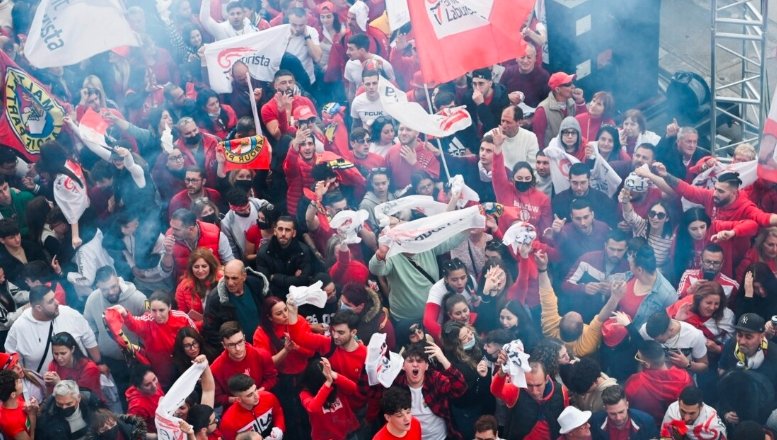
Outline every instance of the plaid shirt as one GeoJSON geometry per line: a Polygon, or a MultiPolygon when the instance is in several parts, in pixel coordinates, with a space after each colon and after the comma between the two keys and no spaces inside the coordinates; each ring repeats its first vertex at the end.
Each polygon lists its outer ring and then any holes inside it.
{"type": "MultiPolygon", "coordinates": [[[[422,388],[422,392],[426,406],[436,415],[444,419],[448,430],[448,438],[459,440],[463,439],[462,435],[453,428],[449,399],[461,397],[466,393],[468,386],[462,373],[452,365],[447,369],[442,371],[431,368],[426,372],[422,388]]],[[[371,403],[379,402],[384,389],[381,385],[367,387],[366,381],[360,380],[360,391],[364,391],[371,403]]],[[[394,381],[394,385],[408,387],[407,379],[403,370],[394,381]]]]}

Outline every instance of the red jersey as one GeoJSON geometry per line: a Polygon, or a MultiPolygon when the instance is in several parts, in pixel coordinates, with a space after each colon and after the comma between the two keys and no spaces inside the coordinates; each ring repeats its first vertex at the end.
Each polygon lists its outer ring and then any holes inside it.
{"type": "Polygon", "coordinates": [[[155,394],[151,395],[142,392],[133,385],[128,388],[125,392],[125,396],[128,404],[127,414],[141,417],[145,422],[149,433],[156,433],[155,414],[160,399],[164,396],[161,386],[158,386],[155,394]]]}
{"type": "Polygon", "coordinates": [[[383,426],[373,438],[373,440],[421,440],[422,436],[421,426],[419,421],[413,416],[411,420],[411,425],[409,430],[403,437],[399,437],[395,436],[388,431],[387,426],[383,426]]]}
{"type": "Polygon", "coordinates": [[[499,172],[499,170],[505,170],[504,156],[494,154],[493,165],[494,170],[492,183],[497,202],[506,206],[520,208],[516,216],[508,215],[508,209],[499,219],[500,236],[511,226],[514,221],[519,220],[528,222],[535,226],[539,235],[552,224],[552,210],[550,200],[546,194],[536,188],[532,188],[524,192],[520,192],[516,189],[511,175],[508,179],[507,171],[499,172]]]}
{"type": "Polygon", "coordinates": [[[7,438],[12,439],[17,435],[25,431],[31,437],[33,433],[30,432],[31,425],[26,413],[24,410],[24,398],[20,395],[17,399],[17,407],[12,409],[0,406],[0,433],[7,438]]]}
{"type": "Polygon", "coordinates": [[[618,309],[633,318],[636,314],[642,302],[647,295],[641,296],[636,296],[634,292],[634,287],[636,282],[636,278],[632,278],[625,284],[626,291],[618,309]]]}
{"type": "Polygon", "coordinates": [[[386,159],[379,155],[375,153],[368,152],[365,158],[359,158],[354,155],[352,160],[362,174],[366,177],[371,170],[378,168],[386,167],[386,159]]]}
{"type": "Polygon", "coordinates": [[[214,361],[211,368],[216,384],[216,404],[227,406],[230,394],[227,383],[230,378],[237,374],[244,374],[251,377],[259,387],[269,391],[274,387],[277,382],[277,377],[278,373],[273,363],[271,355],[265,349],[259,349],[249,344],[246,344],[246,355],[242,360],[238,361],[231,359],[226,351],[222,352],[214,361]]]}
{"type": "Polygon", "coordinates": [[[245,408],[240,404],[233,405],[223,414],[219,428],[222,434],[223,440],[234,440],[237,434],[243,432],[252,431],[260,433],[264,437],[269,436],[273,427],[278,427],[282,432],[286,432],[284,415],[279,401],[272,393],[265,391],[258,391],[259,395],[259,402],[255,407],[249,410],[245,408]]]}
{"type": "Polygon", "coordinates": [[[172,354],[177,334],[180,329],[186,327],[195,327],[194,323],[185,313],[178,310],[170,310],[168,321],[158,325],[150,313],[146,313],[140,317],[135,317],[128,313],[124,323],[127,328],[138,336],[142,341],[153,370],[163,387],[167,387],[172,384],[173,372],[172,354]]]}
{"type": "Polygon", "coordinates": [[[403,188],[411,183],[411,176],[414,171],[424,171],[430,175],[435,180],[439,178],[440,174],[440,164],[436,156],[419,140],[416,145],[415,149],[417,160],[415,164],[411,165],[400,156],[402,144],[397,144],[390,148],[385,156],[387,167],[391,170],[392,180],[395,188],[403,188]]]}
{"type": "MultiPolygon", "coordinates": [[[[190,209],[193,203],[193,201],[188,194],[188,190],[182,190],[173,196],[168,207],[168,215],[172,215],[172,213],[181,208],[190,209]]],[[[203,187],[204,196],[218,206],[220,206],[222,202],[220,193],[213,189],[207,187],[203,187]]]]}
{"type": "Polygon", "coordinates": [[[98,397],[101,401],[105,401],[100,384],[100,372],[98,366],[92,361],[86,358],[82,358],[76,362],[73,368],[59,366],[55,361],[51,361],[48,367],[48,371],[56,372],[59,376],[61,380],[72,380],[76,382],[80,388],[85,388],[98,397]]]}
{"type": "Polygon", "coordinates": [[[315,154],[312,161],[307,161],[302,158],[296,149],[290,146],[283,164],[283,168],[287,183],[287,210],[292,216],[296,216],[297,206],[305,188],[310,188],[315,183],[311,173],[313,167],[316,163],[316,159],[315,154]]]}
{"type": "MultiPolygon", "coordinates": [[[[300,374],[305,370],[309,358],[313,355],[313,351],[300,346],[299,348],[288,354],[281,364],[277,366],[278,371],[283,374],[300,374]]],[[[279,351],[274,347],[270,338],[261,326],[257,326],[252,341],[254,346],[258,348],[263,349],[274,355],[279,351]]],[[[297,342],[292,334],[295,328],[300,327],[309,330],[309,325],[305,319],[299,319],[294,326],[282,326],[274,325],[273,328],[278,339],[283,339],[288,332],[293,341],[297,342]]]]}
{"type": "MultiPolygon", "coordinates": [[[[262,120],[266,126],[269,122],[278,121],[281,136],[285,134],[296,135],[296,129],[294,126],[293,121],[288,120],[286,112],[279,112],[276,99],[273,98],[261,107],[260,115],[262,120]]],[[[291,108],[291,112],[293,115],[294,110],[300,107],[306,106],[315,112],[316,106],[306,97],[298,95],[292,98],[291,108]]]]}
{"type": "Polygon", "coordinates": [[[337,388],[337,396],[333,402],[329,404],[325,403],[334,388],[323,384],[315,396],[305,389],[300,394],[300,399],[304,408],[308,412],[311,426],[311,434],[312,440],[345,440],[349,434],[359,428],[360,424],[345,396],[358,393],[356,383],[339,373],[334,383],[337,388]]]}

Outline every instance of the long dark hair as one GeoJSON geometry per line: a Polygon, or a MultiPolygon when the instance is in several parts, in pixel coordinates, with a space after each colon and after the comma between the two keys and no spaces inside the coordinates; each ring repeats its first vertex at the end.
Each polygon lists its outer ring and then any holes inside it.
{"type": "MultiPolygon", "coordinates": [[[[319,391],[326,381],[320,362],[322,358],[315,356],[309,359],[307,366],[303,373],[301,383],[302,389],[306,390],[314,395],[319,391]]],[[[337,389],[336,385],[332,384],[332,389],[327,398],[324,404],[324,408],[330,408],[337,398],[337,389]]]]}
{"type": "Polygon", "coordinates": [[[531,352],[539,339],[535,330],[529,313],[526,309],[520,302],[511,300],[506,303],[499,311],[501,313],[502,308],[507,310],[518,318],[518,324],[516,328],[510,329],[513,333],[515,339],[521,339],[524,345],[526,352],[531,352]]]}
{"type": "Polygon", "coordinates": [[[37,244],[42,245],[41,236],[45,226],[47,217],[52,209],[47,200],[44,196],[38,196],[29,201],[26,207],[26,216],[29,235],[37,244]]]}
{"type": "Polygon", "coordinates": [[[76,182],[84,189],[85,183],[69,169],[65,165],[70,158],[64,147],[56,141],[50,141],[41,145],[39,159],[36,163],[36,167],[38,171],[48,173],[53,180],[59,174],[63,174],[69,177],[76,182]]]}
{"type": "Polygon", "coordinates": [[[200,333],[192,327],[183,327],[177,333],[173,349],[173,362],[178,372],[182,372],[189,368],[192,364],[192,361],[185,352],[183,345],[183,340],[186,338],[192,338],[199,344],[200,350],[200,354],[204,354],[210,363],[217,357],[217,353],[206,342],[200,333]]]}
{"type": "Polygon", "coordinates": [[[198,92],[196,103],[196,111],[194,118],[197,123],[197,125],[213,133],[215,132],[216,128],[215,124],[208,114],[206,108],[207,103],[211,98],[215,98],[219,100],[220,110],[217,120],[222,124],[224,128],[228,127],[229,120],[228,115],[218,95],[210,89],[203,89],[198,92]]]}
{"type": "MultiPolygon", "coordinates": [[[[661,206],[665,210],[666,214],[666,221],[660,234],[662,238],[667,238],[672,236],[673,232],[673,227],[672,212],[668,204],[662,200],[660,200],[653,203],[650,207],[651,209],[656,206],[661,206]]],[[[646,228],[646,239],[650,237],[651,231],[651,226],[649,221],[647,221],[646,228]]]]}
{"type": "Polygon", "coordinates": [[[474,290],[475,290],[474,282],[464,262],[458,258],[453,258],[448,260],[443,261],[440,267],[442,272],[442,278],[446,288],[447,292],[452,294],[455,293],[448,284],[446,279],[453,271],[460,270],[464,270],[467,277],[466,289],[468,289],[470,296],[475,294],[474,290]]]}
{"type": "Polygon", "coordinates": [[[53,335],[51,341],[51,348],[53,352],[53,346],[64,346],[68,348],[73,350],[73,365],[76,366],[80,360],[86,358],[85,354],[81,350],[78,345],[75,339],[70,333],[66,332],[61,332],[53,335]]]}
{"type": "Polygon", "coordinates": [[[474,370],[482,357],[482,351],[478,340],[477,331],[468,324],[464,324],[456,321],[448,321],[443,325],[441,335],[443,351],[447,357],[455,359],[467,365],[474,370]],[[468,351],[464,349],[459,337],[461,329],[466,327],[470,328],[476,340],[474,347],[468,351]]]}
{"type": "Polygon", "coordinates": [[[683,213],[680,223],[677,228],[674,261],[676,274],[681,274],[693,264],[695,248],[693,239],[688,231],[690,224],[696,221],[701,221],[706,223],[708,230],[712,221],[703,208],[697,207],[689,209],[683,213]]]}
{"type": "Polygon", "coordinates": [[[264,331],[269,339],[272,346],[279,352],[284,346],[284,342],[275,334],[274,325],[272,321],[272,308],[279,303],[284,303],[281,299],[275,296],[269,296],[264,300],[262,309],[263,311],[260,318],[260,326],[264,331]]]}
{"type": "Polygon", "coordinates": [[[620,140],[620,136],[617,128],[611,125],[602,125],[596,135],[597,143],[602,133],[606,132],[606,133],[610,134],[613,139],[613,148],[609,155],[609,157],[604,159],[608,161],[613,160],[618,160],[622,149],[622,146],[620,140]]]}

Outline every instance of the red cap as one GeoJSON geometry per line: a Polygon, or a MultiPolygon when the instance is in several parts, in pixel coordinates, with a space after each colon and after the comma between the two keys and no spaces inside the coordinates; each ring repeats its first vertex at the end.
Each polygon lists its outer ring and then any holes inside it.
{"type": "Polygon", "coordinates": [[[549,79],[548,84],[551,90],[554,90],[559,87],[565,84],[572,83],[576,79],[576,75],[572,75],[562,72],[557,72],[552,74],[549,79]]]}
{"type": "Polygon", "coordinates": [[[617,346],[625,339],[628,334],[628,330],[623,326],[617,323],[614,318],[609,318],[603,323],[601,331],[602,331],[602,339],[605,345],[612,348],[617,346]]]}
{"type": "Polygon", "coordinates": [[[328,1],[326,1],[320,4],[317,7],[319,15],[323,14],[326,12],[333,13],[335,12],[335,8],[332,2],[328,1]]]}
{"type": "Polygon", "coordinates": [[[317,117],[317,113],[308,106],[304,105],[300,106],[293,110],[293,118],[297,121],[303,120],[308,120],[317,117]]]}
{"type": "Polygon", "coordinates": [[[7,370],[13,368],[18,362],[19,356],[18,358],[18,353],[0,353],[0,370],[7,370]]]}

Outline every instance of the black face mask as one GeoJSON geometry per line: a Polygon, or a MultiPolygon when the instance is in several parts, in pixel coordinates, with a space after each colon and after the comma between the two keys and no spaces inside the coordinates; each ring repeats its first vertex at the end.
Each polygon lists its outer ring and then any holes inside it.
{"type": "Polygon", "coordinates": [[[201,217],[201,221],[212,224],[216,224],[218,220],[217,214],[213,213],[212,214],[211,214],[201,217]]]}
{"type": "Polygon", "coordinates": [[[258,229],[266,230],[271,228],[270,222],[262,221],[257,220],[257,226],[260,228],[258,229]]]}
{"type": "Polygon", "coordinates": [[[490,354],[486,351],[485,353],[484,351],[484,356],[488,361],[492,362],[496,362],[496,361],[498,357],[498,352],[495,354],[494,355],[490,354]]]}
{"type": "Polygon", "coordinates": [[[244,190],[245,192],[249,192],[252,188],[253,187],[252,183],[254,183],[250,180],[236,180],[233,185],[237,188],[244,190]]]}
{"type": "Polygon", "coordinates": [[[117,438],[118,430],[118,425],[116,425],[99,435],[100,440],[113,440],[117,438]]]}
{"type": "Polygon", "coordinates": [[[66,418],[72,416],[75,412],[78,406],[74,406],[66,408],[62,408],[58,406],[54,405],[54,411],[56,415],[61,416],[66,418]]]}
{"type": "Polygon", "coordinates": [[[202,134],[199,133],[195,135],[190,137],[185,137],[184,140],[187,145],[195,145],[199,144],[202,138],[202,134]]]}
{"type": "Polygon", "coordinates": [[[514,183],[515,187],[518,191],[522,193],[528,191],[532,186],[532,182],[523,182],[515,181],[514,183]]]}

